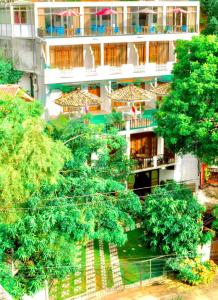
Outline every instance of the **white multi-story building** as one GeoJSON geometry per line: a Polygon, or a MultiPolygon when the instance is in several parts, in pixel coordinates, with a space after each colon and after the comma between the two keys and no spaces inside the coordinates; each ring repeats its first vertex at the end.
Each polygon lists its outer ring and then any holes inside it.
{"type": "MultiPolygon", "coordinates": [[[[102,1],[78,2],[15,2],[0,6],[0,46],[4,54],[13,58],[14,63],[17,68],[25,72],[20,84],[43,102],[49,117],[55,117],[61,113],[61,108],[53,102],[62,94],[63,87],[69,86],[84,89],[101,97],[102,103],[100,107],[92,108],[93,113],[102,115],[118,107],[111,102],[109,95],[112,90],[122,87],[123,85],[137,82],[143,88],[147,88],[158,83],[163,76],[170,76],[175,59],[175,44],[178,39],[189,40],[194,36],[199,34],[199,18],[200,10],[198,1],[157,1],[114,1],[106,2],[102,1]],[[107,13],[102,13],[105,8],[107,13]]],[[[155,185],[166,179],[173,178],[178,181],[196,179],[198,165],[191,157],[176,160],[165,148],[163,139],[155,135],[153,122],[139,121],[134,123],[129,120],[120,132],[128,140],[128,154],[139,161],[138,167],[135,171],[138,182],[137,186],[148,186],[155,185]],[[188,159],[188,173],[184,162],[188,159]]],[[[151,101],[150,108],[155,108],[155,101],[151,101]]],[[[147,108],[140,105],[140,111],[147,108]]],[[[143,118],[146,119],[146,111],[143,118]]],[[[65,107],[65,112],[69,109],[65,107]]]]}

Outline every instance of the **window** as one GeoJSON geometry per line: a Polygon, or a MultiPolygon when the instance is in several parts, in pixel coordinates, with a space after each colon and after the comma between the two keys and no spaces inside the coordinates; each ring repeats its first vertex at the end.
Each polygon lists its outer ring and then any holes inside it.
{"type": "Polygon", "coordinates": [[[81,45],[77,45],[73,46],[54,46],[50,48],[50,63],[52,68],[69,69],[77,67],[82,67],[84,66],[83,59],[83,46],[81,45]]]}
{"type": "Polygon", "coordinates": [[[120,66],[127,63],[127,44],[105,44],[104,49],[104,65],[116,66],[120,66]]]}
{"type": "Polygon", "coordinates": [[[15,6],[14,9],[14,23],[17,24],[32,24],[32,11],[30,7],[22,6],[15,6]]]}
{"type": "Polygon", "coordinates": [[[162,41],[164,42],[149,42],[149,61],[150,63],[165,64],[169,61],[169,42],[168,42],[162,41]]]}

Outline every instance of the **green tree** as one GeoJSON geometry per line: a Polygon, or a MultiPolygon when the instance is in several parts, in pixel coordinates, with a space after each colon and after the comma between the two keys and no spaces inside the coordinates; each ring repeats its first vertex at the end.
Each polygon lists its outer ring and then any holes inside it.
{"type": "Polygon", "coordinates": [[[3,99],[1,96],[0,103],[0,194],[1,208],[8,207],[17,206],[21,203],[25,202],[30,196],[40,189],[41,184],[45,182],[51,183],[55,183],[60,175],[59,172],[63,166],[66,159],[69,158],[69,151],[61,142],[52,140],[44,131],[45,125],[41,118],[42,110],[38,102],[25,102],[18,98],[9,98],[3,99]]]}
{"type": "Polygon", "coordinates": [[[156,115],[158,127],[156,132],[164,138],[167,146],[173,151],[181,154],[188,153],[193,153],[202,161],[208,163],[212,163],[218,158],[218,96],[217,68],[218,62],[218,38],[214,36],[202,36],[195,37],[190,41],[178,41],[176,46],[177,62],[174,66],[173,75],[172,89],[168,97],[166,97],[159,111],[156,115]]]}
{"type": "Polygon", "coordinates": [[[212,34],[217,35],[218,33],[218,0],[201,0],[201,10],[206,14],[207,18],[206,28],[204,29],[202,33],[208,35],[208,34],[211,35],[212,34]]]}
{"type": "MultiPolygon", "coordinates": [[[[82,121],[55,120],[48,125],[47,130],[51,137],[55,137],[54,143],[60,146],[56,151],[65,151],[66,145],[71,155],[65,154],[65,165],[56,181],[45,180],[26,201],[21,203],[18,207],[9,209],[9,213],[19,212],[21,217],[12,222],[0,224],[0,241],[1,245],[0,252],[0,281],[7,291],[19,299],[24,293],[31,294],[44,286],[46,280],[59,279],[76,270],[75,260],[74,262],[76,243],[84,244],[88,241],[95,238],[121,245],[126,241],[125,227],[135,228],[135,216],[142,211],[139,199],[132,191],[126,190],[125,182],[130,169],[128,160],[125,154],[125,140],[112,131],[109,135],[104,135],[101,128],[87,124],[82,121]],[[10,272],[8,264],[13,262],[15,273],[13,277],[10,272]]],[[[38,117],[38,107],[35,112],[38,117]]],[[[28,111],[32,111],[29,106],[28,111]]]]}
{"type": "Polygon", "coordinates": [[[213,210],[212,213],[212,214],[215,218],[215,219],[212,224],[213,230],[214,228],[217,232],[218,230],[218,205],[216,205],[213,210]]]}
{"type": "Polygon", "coordinates": [[[13,84],[17,83],[22,76],[23,72],[16,70],[13,66],[12,62],[9,60],[5,59],[2,57],[0,57],[0,84],[13,84]]]}
{"type": "Polygon", "coordinates": [[[147,196],[143,209],[143,215],[145,234],[144,238],[147,245],[153,248],[154,250],[159,251],[165,254],[170,254],[174,253],[178,255],[182,255],[186,256],[190,253],[195,254],[199,245],[204,242],[207,237],[202,232],[203,227],[202,216],[204,209],[193,196],[191,191],[186,187],[182,185],[179,185],[173,182],[169,182],[164,187],[156,188],[153,193],[147,196]]]}
{"type": "Polygon", "coordinates": [[[119,245],[122,245],[127,239],[125,231],[125,227],[134,228],[135,224],[134,219],[137,214],[141,212],[141,205],[137,196],[131,191],[126,189],[126,181],[130,172],[130,166],[129,161],[125,153],[126,149],[126,142],[122,137],[118,135],[116,130],[106,134],[103,133],[102,128],[95,125],[87,124],[87,120],[79,121],[78,120],[68,122],[68,126],[64,121],[64,128],[61,132],[59,121],[54,121],[53,126],[49,128],[54,136],[63,141],[70,150],[72,155],[71,159],[65,164],[65,169],[62,171],[63,179],[59,187],[53,192],[60,197],[65,197],[69,203],[77,202],[82,208],[84,214],[83,221],[86,226],[78,239],[88,240],[96,238],[119,245]]]}
{"type": "Polygon", "coordinates": [[[13,296],[20,299],[25,294],[33,294],[45,285],[45,280],[64,279],[67,274],[71,273],[76,270],[75,255],[75,239],[72,229],[70,233],[68,228],[76,227],[75,230],[81,231],[75,224],[77,219],[81,218],[81,211],[75,205],[67,206],[63,206],[61,201],[46,201],[42,207],[42,193],[39,197],[32,197],[22,208],[22,218],[10,224],[0,224],[0,244],[1,242],[0,256],[1,260],[0,265],[0,282],[7,291],[13,296]],[[14,276],[13,277],[10,267],[13,263],[14,276]],[[75,216],[70,219],[69,216],[75,216]]]}

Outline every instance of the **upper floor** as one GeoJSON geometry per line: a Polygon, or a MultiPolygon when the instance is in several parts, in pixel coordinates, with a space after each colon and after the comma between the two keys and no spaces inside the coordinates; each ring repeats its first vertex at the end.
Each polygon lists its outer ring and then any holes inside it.
{"type": "Polygon", "coordinates": [[[0,8],[0,36],[30,37],[39,37],[45,39],[93,37],[97,36],[103,38],[106,36],[119,36],[126,35],[130,36],[139,35],[179,34],[183,33],[187,33],[191,34],[199,32],[199,1],[111,1],[105,2],[101,1],[79,2],[75,1],[73,2],[40,2],[28,3],[16,2],[9,5],[2,5],[0,8]]]}

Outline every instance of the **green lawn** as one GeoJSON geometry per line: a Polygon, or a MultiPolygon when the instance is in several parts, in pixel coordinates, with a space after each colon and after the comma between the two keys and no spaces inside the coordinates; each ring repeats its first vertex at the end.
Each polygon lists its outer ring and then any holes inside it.
{"type": "Polygon", "coordinates": [[[153,271],[153,266],[148,262],[146,260],[157,255],[158,254],[153,252],[149,249],[145,248],[141,240],[141,236],[143,233],[141,229],[137,229],[128,233],[128,240],[126,244],[122,247],[118,247],[118,253],[120,261],[121,271],[123,279],[123,284],[129,284],[137,282],[141,280],[149,279],[150,267],[153,271]],[[143,264],[142,261],[146,261],[143,264]]]}
{"type": "MultiPolygon", "coordinates": [[[[145,248],[140,238],[143,233],[141,229],[137,229],[128,233],[128,242],[122,247],[118,247],[118,254],[120,262],[121,272],[123,279],[123,283],[126,285],[133,283],[153,277],[161,275],[164,267],[164,260],[156,259],[146,262],[147,259],[157,256],[157,253],[152,252],[150,249],[145,248]]],[[[50,300],[62,300],[84,293],[86,290],[86,248],[82,246],[81,261],[81,274],[71,274],[64,280],[55,281],[50,290],[50,300]],[[80,278],[80,283],[74,282],[80,278]]],[[[103,288],[100,256],[99,241],[94,239],[94,267],[96,275],[96,280],[97,292],[103,288]]],[[[108,288],[112,287],[114,283],[111,265],[111,260],[108,242],[103,244],[105,262],[106,284],[108,288]]]]}

